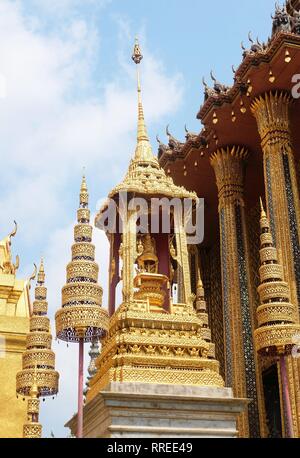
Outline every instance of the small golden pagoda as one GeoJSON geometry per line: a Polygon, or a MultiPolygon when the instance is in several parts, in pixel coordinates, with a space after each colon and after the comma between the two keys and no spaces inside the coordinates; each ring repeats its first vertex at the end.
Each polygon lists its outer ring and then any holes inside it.
{"type": "MultiPolygon", "coordinates": [[[[182,220],[172,211],[170,233],[151,232],[150,225],[142,230],[137,225],[137,209],[129,210],[123,202],[124,194],[131,198],[143,198],[149,203],[152,197],[169,198],[177,197],[181,202],[186,197],[197,203],[197,198],[195,194],[175,185],[172,179],[166,175],[153,154],[146,128],[141,97],[140,77],[138,71],[138,130],[136,151],[124,181],[113,190],[108,196],[116,202],[119,211],[116,226],[124,229],[115,233],[107,232],[110,242],[110,270],[109,303],[110,321],[108,334],[102,341],[102,351],[96,363],[98,370],[96,375],[89,382],[90,389],[87,394],[87,404],[111,382],[140,382],[144,383],[224,387],[224,382],[219,373],[219,364],[215,357],[214,346],[208,337],[208,319],[204,306],[204,292],[199,287],[198,312],[195,307],[196,298],[191,291],[187,238],[182,220]],[[181,302],[176,304],[172,297],[172,288],[175,277],[179,283],[181,302]],[[115,311],[116,289],[122,280],[122,302],[119,308],[115,311]]],[[[96,226],[102,228],[108,208],[108,202],[96,217],[96,226]]],[[[142,55],[137,41],[134,49],[133,60],[137,65],[142,61],[142,55]]],[[[145,216],[154,216],[150,208],[145,216]]]]}
{"type": "Polygon", "coordinates": [[[52,338],[50,330],[50,321],[47,315],[48,308],[47,297],[47,289],[44,284],[45,280],[44,264],[42,260],[38,274],[37,283],[35,290],[35,299],[33,306],[32,314],[30,318],[30,331],[26,339],[26,350],[23,354],[23,367],[21,371],[17,373],[16,380],[16,392],[25,397],[29,397],[28,401],[27,410],[28,417],[23,429],[23,438],[40,438],[42,434],[42,426],[39,422],[39,411],[40,397],[52,396],[58,393],[58,385],[59,375],[55,368],[55,355],[51,348],[52,338]]]}
{"type": "Polygon", "coordinates": [[[59,339],[69,342],[79,342],[81,338],[86,342],[92,342],[95,338],[103,337],[107,324],[107,311],[101,307],[103,291],[101,287],[98,283],[98,277],[99,267],[95,260],[95,247],[92,243],[92,233],[93,229],[90,223],[90,211],[88,207],[88,202],[89,196],[85,177],[83,176],[80,193],[80,206],[77,212],[77,223],[74,229],[74,236],[75,242],[72,246],[72,260],[67,266],[67,282],[62,291],[62,308],[56,312],[55,318],[56,324],[56,334],[59,339]]]}
{"type": "Polygon", "coordinates": [[[62,308],[56,312],[55,318],[56,324],[56,334],[59,339],[69,342],[79,343],[78,386],[78,413],[77,438],[83,437],[83,407],[84,401],[83,397],[85,393],[83,386],[83,382],[84,344],[95,340],[105,336],[108,326],[108,318],[107,311],[101,307],[103,291],[101,287],[98,283],[98,277],[99,267],[95,260],[95,247],[92,243],[92,235],[93,229],[90,223],[90,211],[88,207],[89,196],[85,176],[83,176],[80,192],[79,207],[77,214],[77,224],[74,229],[74,236],[75,242],[72,246],[72,260],[67,266],[67,283],[62,289],[62,308]]]}
{"type": "Polygon", "coordinates": [[[295,344],[295,337],[300,335],[300,326],[298,322],[297,309],[290,301],[291,294],[288,282],[283,280],[283,270],[282,266],[278,261],[278,255],[276,247],[274,247],[273,238],[270,229],[270,224],[261,202],[261,217],[260,221],[261,233],[260,240],[261,244],[260,255],[261,265],[259,271],[261,284],[258,288],[261,304],[256,310],[258,326],[254,333],[256,348],[259,353],[264,356],[274,356],[287,355],[291,353],[292,348],[295,344]]]}

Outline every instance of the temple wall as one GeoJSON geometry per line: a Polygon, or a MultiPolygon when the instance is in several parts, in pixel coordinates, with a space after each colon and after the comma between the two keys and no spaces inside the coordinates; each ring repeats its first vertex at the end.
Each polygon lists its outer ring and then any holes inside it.
{"type": "Polygon", "coordinates": [[[1,388],[0,399],[0,438],[19,438],[23,437],[23,425],[26,421],[27,404],[20,399],[16,399],[16,373],[22,369],[22,354],[26,347],[26,335],[29,330],[29,318],[0,316],[0,384],[1,388]]]}

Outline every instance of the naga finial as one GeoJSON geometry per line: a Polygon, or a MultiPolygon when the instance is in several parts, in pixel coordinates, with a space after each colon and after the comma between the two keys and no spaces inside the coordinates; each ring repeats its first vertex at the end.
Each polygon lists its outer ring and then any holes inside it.
{"type": "Polygon", "coordinates": [[[37,272],[38,268],[37,270],[37,266],[34,262],[34,270],[32,274],[29,278],[28,283],[29,281],[29,289],[31,286],[31,282],[36,278],[37,272]]]}
{"type": "Polygon", "coordinates": [[[14,219],[14,224],[15,226],[13,230],[9,235],[9,239],[13,238],[17,234],[18,226],[16,221],[14,219]]]}
{"type": "Polygon", "coordinates": [[[249,31],[248,36],[249,42],[252,44],[254,44],[254,42],[251,35],[251,31],[249,31]]]}
{"type": "Polygon", "coordinates": [[[217,83],[217,81],[214,75],[213,76],[213,72],[211,69],[210,76],[211,78],[214,83],[217,83]]]}
{"type": "Polygon", "coordinates": [[[208,86],[206,82],[204,76],[202,79],[202,83],[204,86],[206,90],[208,87],[208,86]]]}

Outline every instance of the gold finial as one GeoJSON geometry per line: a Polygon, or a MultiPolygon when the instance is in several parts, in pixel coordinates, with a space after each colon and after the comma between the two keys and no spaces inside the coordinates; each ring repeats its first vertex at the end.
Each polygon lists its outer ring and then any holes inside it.
{"type": "Polygon", "coordinates": [[[266,218],[266,214],[263,204],[262,198],[260,196],[260,202],[261,214],[261,218],[266,218]]]}
{"type": "Polygon", "coordinates": [[[85,173],[83,173],[81,186],[80,191],[80,206],[83,207],[87,207],[88,205],[89,196],[88,191],[86,180],[85,173]]]}
{"type": "Polygon", "coordinates": [[[143,58],[143,55],[142,55],[138,39],[138,37],[136,37],[135,40],[134,53],[133,51],[132,59],[137,65],[140,64],[143,58]]]}
{"type": "Polygon", "coordinates": [[[43,258],[41,258],[41,262],[38,274],[38,283],[39,283],[43,284],[45,281],[45,277],[44,262],[43,258]]]}
{"type": "Polygon", "coordinates": [[[197,288],[200,289],[204,288],[203,287],[203,283],[201,277],[199,277],[197,284],[197,288]]]}
{"type": "Polygon", "coordinates": [[[196,293],[197,300],[199,301],[203,299],[204,299],[204,289],[203,282],[201,277],[200,268],[198,268],[198,277],[196,293]]]}
{"type": "Polygon", "coordinates": [[[145,122],[142,100],[141,94],[141,90],[140,75],[138,66],[143,58],[138,40],[136,37],[132,59],[137,66],[137,78],[138,100],[138,122],[137,141],[137,145],[135,155],[135,160],[140,162],[147,163],[152,163],[158,166],[158,160],[153,156],[152,150],[149,139],[145,122]]]}
{"type": "MultiPolygon", "coordinates": [[[[269,218],[268,218],[264,208],[262,199],[260,198],[261,215],[260,220],[260,224],[261,230],[263,230],[265,232],[270,232],[270,223],[269,218]]],[[[271,237],[272,239],[272,235],[270,233],[271,237]]]]}
{"type": "Polygon", "coordinates": [[[34,264],[34,270],[31,276],[30,275],[28,282],[29,280],[29,289],[31,286],[31,282],[36,278],[37,272],[37,267],[35,263],[34,264]]]}
{"type": "Polygon", "coordinates": [[[83,170],[82,182],[81,187],[81,192],[88,192],[86,180],[85,173],[85,167],[83,170]]]}

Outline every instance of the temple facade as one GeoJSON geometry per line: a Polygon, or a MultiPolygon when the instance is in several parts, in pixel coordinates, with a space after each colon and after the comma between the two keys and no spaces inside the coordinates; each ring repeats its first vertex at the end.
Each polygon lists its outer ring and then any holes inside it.
{"type": "MultiPolygon", "coordinates": [[[[248,35],[249,46],[242,45],[242,60],[234,72],[233,86],[224,85],[211,73],[212,85],[204,82],[204,100],[197,115],[202,127],[199,133],[186,131],[185,141],[176,140],[168,127],[166,145],[159,140],[158,155],[153,152],[147,132],[142,101],[140,75],[137,69],[138,115],[137,144],[124,179],[110,193],[95,219],[95,227],[105,231],[110,244],[108,314],[102,307],[102,289],[98,282],[99,267],[95,261],[86,179],[82,181],[78,222],[74,229],[72,260],[67,267],[67,281],[62,291],[62,307],[56,314],[56,335],[62,340],[79,344],[78,414],[66,423],[76,437],[196,437],[291,438],[300,437],[300,210],[299,196],[300,176],[300,131],[297,124],[300,114],[300,0],[288,0],[283,7],[277,5],[272,17],[271,36],[264,44],[248,35]],[[191,242],[185,227],[197,217],[201,197],[204,199],[204,239],[196,243],[191,242]],[[89,374],[85,389],[83,385],[83,345],[91,341],[89,374]],[[183,220],[174,203],[182,209],[187,199],[191,204],[183,220]],[[167,231],[161,218],[167,213],[169,226],[167,231]],[[165,208],[163,204],[171,200],[173,205],[165,208]]],[[[3,437],[21,437],[23,428],[24,437],[40,437],[39,397],[58,393],[58,381],[48,319],[44,268],[42,263],[38,276],[35,300],[31,311],[29,296],[30,282],[15,279],[19,261],[12,262],[11,241],[14,231],[0,243],[0,423],[5,425],[0,432],[3,437]],[[26,422],[26,404],[15,400],[16,388],[20,395],[28,398],[26,422]],[[17,378],[17,386],[6,376],[8,368],[13,379],[17,378]]],[[[138,69],[143,57],[137,40],[132,58],[138,69]]]]}
{"type": "Polygon", "coordinates": [[[197,115],[203,126],[199,135],[186,131],[186,141],[182,142],[176,139],[167,131],[169,139],[167,144],[159,143],[159,163],[175,183],[195,192],[205,199],[205,235],[203,243],[190,251],[191,281],[192,292],[196,293],[197,279],[200,271],[204,283],[210,326],[218,360],[227,386],[232,386],[235,395],[252,399],[241,421],[241,434],[245,437],[300,437],[299,360],[296,353],[283,350],[287,373],[282,372],[278,352],[271,352],[272,342],[276,335],[278,345],[283,338],[295,344],[299,341],[300,261],[299,240],[300,223],[299,202],[299,162],[300,141],[298,123],[300,106],[298,82],[300,51],[300,1],[288,1],[284,7],[277,6],[272,18],[273,22],[271,37],[265,44],[253,40],[249,33],[249,47],[243,46],[243,58],[238,68],[234,70],[234,84],[230,87],[220,84],[212,73],[212,88],[204,81],[204,101],[197,115]],[[261,236],[259,199],[261,195],[266,206],[272,240],[260,256],[261,236]],[[285,374],[288,382],[288,398],[283,397],[285,374]],[[271,280],[266,271],[261,275],[264,264],[272,271],[271,280]],[[266,297],[262,292],[270,280],[266,297]],[[284,326],[277,329],[278,318],[284,326]],[[261,331],[261,324],[265,322],[265,330],[261,331]],[[270,250],[276,250],[269,259],[270,250]],[[273,267],[277,262],[282,267],[273,267]],[[285,302],[293,305],[286,308],[285,302]],[[263,346],[268,352],[260,351],[263,346]],[[267,306],[272,301],[272,307],[267,306]]]}

